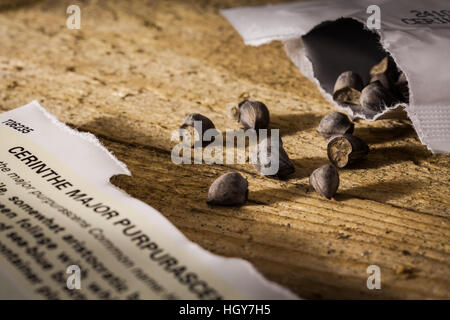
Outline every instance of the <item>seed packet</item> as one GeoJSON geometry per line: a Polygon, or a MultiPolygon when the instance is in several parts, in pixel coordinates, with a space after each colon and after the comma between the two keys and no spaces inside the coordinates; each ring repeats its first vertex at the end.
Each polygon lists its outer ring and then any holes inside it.
{"type": "Polygon", "coordinates": [[[450,152],[450,6],[447,0],[324,0],[299,2],[257,7],[246,7],[223,10],[222,13],[238,31],[247,45],[260,45],[275,40],[283,40],[288,55],[304,75],[317,84],[322,94],[339,109],[344,110],[352,116],[373,120],[396,116],[401,109],[405,109],[422,143],[435,153],[450,152]],[[358,73],[365,83],[369,82],[371,68],[382,60],[387,54],[392,58],[399,70],[403,72],[409,86],[405,93],[409,95],[409,102],[390,105],[374,115],[368,116],[352,106],[339,104],[333,100],[333,87],[338,76],[345,71],[353,71],[358,73]]]}

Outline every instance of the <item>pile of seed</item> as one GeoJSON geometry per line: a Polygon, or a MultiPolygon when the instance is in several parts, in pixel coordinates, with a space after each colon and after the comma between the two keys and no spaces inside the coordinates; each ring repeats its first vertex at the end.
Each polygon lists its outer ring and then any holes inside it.
{"type": "Polygon", "coordinates": [[[312,187],[321,195],[330,200],[336,193],[340,183],[338,169],[343,168],[359,161],[366,157],[369,152],[369,148],[366,143],[359,138],[353,135],[354,125],[345,114],[338,112],[334,112],[325,116],[321,121],[317,130],[319,134],[328,139],[327,154],[331,164],[327,164],[315,170],[310,176],[309,182],[312,187]]]}
{"type": "MultiPolygon", "coordinates": [[[[372,119],[387,109],[402,103],[409,103],[409,90],[407,81],[403,72],[399,71],[392,57],[386,56],[370,70],[370,81],[365,87],[360,76],[352,71],[343,72],[337,79],[333,91],[333,98],[336,102],[345,107],[350,107],[355,115],[361,115],[368,119],[372,119]]],[[[327,154],[331,164],[327,164],[315,170],[310,177],[310,185],[321,195],[329,199],[335,195],[339,186],[339,175],[338,170],[365,158],[369,152],[369,146],[359,138],[353,135],[354,125],[344,113],[335,112],[323,117],[316,132],[328,139],[327,154]]]]}
{"type": "MultiPolygon", "coordinates": [[[[359,75],[351,71],[344,72],[337,78],[334,88],[333,99],[340,104],[351,108],[355,115],[362,114],[366,118],[371,119],[387,109],[400,103],[409,103],[409,90],[405,75],[399,70],[391,56],[387,56],[370,70],[371,80],[365,87],[359,75]]],[[[328,158],[331,163],[322,166],[313,171],[309,179],[310,184],[318,194],[330,200],[336,194],[340,182],[338,170],[360,161],[369,154],[369,146],[359,138],[353,135],[354,125],[344,113],[334,112],[323,117],[318,127],[317,132],[328,140],[327,151],[328,158]]],[[[207,203],[213,205],[238,206],[242,205],[248,200],[248,182],[239,172],[230,172],[219,177],[211,185],[208,194],[207,203]]],[[[246,129],[268,129],[270,121],[270,113],[264,102],[245,100],[237,105],[231,105],[227,110],[228,116],[236,121],[246,129]]],[[[271,165],[264,160],[264,156],[271,153],[271,139],[268,137],[258,143],[253,153],[253,165],[262,175],[284,179],[296,171],[284,148],[280,137],[279,150],[279,169],[276,175],[269,175],[266,169],[271,165]]],[[[194,121],[200,121],[204,130],[215,129],[213,122],[202,114],[189,114],[180,128],[194,128],[194,121]]]]}
{"type": "Polygon", "coordinates": [[[352,71],[347,71],[343,73],[338,77],[333,90],[333,99],[339,104],[344,107],[349,107],[355,115],[361,115],[368,119],[372,119],[377,115],[382,113],[388,108],[404,103],[409,103],[409,90],[407,81],[404,73],[399,70],[391,56],[387,56],[370,69],[370,82],[364,86],[362,79],[358,74],[352,71]]]}
{"type": "MultiPolygon", "coordinates": [[[[207,203],[213,205],[236,206],[244,204],[248,198],[248,182],[239,172],[231,172],[223,175],[216,179],[210,187],[208,194],[207,203]]],[[[270,121],[270,114],[268,109],[264,102],[245,100],[237,105],[230,105],[227,109],[227,113],[229,117],[235,120],[244,128],[257,130],[262,129],[268,129],[270,121]]],[[[283,147],[281,137],[278,145],[279,163],[279,171],[274,175],[270,175],[267,169],[271,164],[267,162],[265,155],[271,154],[271,138],[269,136],[258,143],[253,152],[252,157],[254,167],[263,175],[281,179],[285,179],[291,174],[295,172],[295,168],[289,157],[283,147]]],[[[188,133],[195,137],[194,121],[200,121],[204,132],[209,129],[215,129],[213,122],[208,118],[200,114],[195,113],[187,115],[180,128],[192,130],[188,133]]],[[[196,145],[195,140],[191,144],[192,147],[196,145]]],[[[206,145],[203,141],[200,145],[206,145]]]]}

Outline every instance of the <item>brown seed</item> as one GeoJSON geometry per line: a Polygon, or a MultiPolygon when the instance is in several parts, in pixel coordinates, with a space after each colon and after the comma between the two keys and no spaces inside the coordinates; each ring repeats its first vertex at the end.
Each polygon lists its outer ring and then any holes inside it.
{"type": "Polygon", "coordinates": [[[366,86],[362,91],[360,99],[360,104],[365,114],[368,118],[373,118],[377,114],[383,111],[388,107],[393,106],[397,101],[389,91],[382,85],[380,81],[376,81],[366,86]]]}
{"type": "MultiPolygon", "coordinates": [[[[212,121],[208,118],[202,115],[197,113],[193,113],[186,116],[183,123],[180,127],[180,129],[185,129],[190,128],[195,130],[199,136],[199,140],[201,140],[202,141],[202,145],[206,145],[210,143],[210,141],[203,141],[203,134],[208,130],[211,129],[215,129],[215,127],[212,121]],[[200,122],[201,124],[201,131],[203,132],[198,132],[197,128],[195,126],[195,122],[200,122]]],[[[196,139],[191,139],[191,144],[193,147],[195,142],[194,140],[196,139]]],[[[194,132],[192,129],[190,133],[192,138],[194,136],[194,132]]],[[[218,133],[217,129],[216,132],[218,133]]]]}
{"type": "Polygon", "coordinates": [[[385,88],[388,90],[391,90],[392,88],[391,84],[387,76],[386,75],[381,73],[382,74],[376,74],[371,77],[370,82],[371,83],[376,82],[374,81],[379,81],[383,86],[385,88]]]}
{"type": "Polygon", "coordinates": [[[270,118],[269,110],[264,103],[257,101],[244,100],[237,106],[232,106],[228,108],[228,114],[231,118],[235,119],[246,129],[267,129],[269,124],[270,118]]]}
{"type": "Polygon", "coordinates": [[[269,137],[260,142],[256,147],[252,155],[252,162],[257,170],[262,174],[266,176],[273,177],[277,177],[280,179],[285,179],[291,174],[295,172],[295,167],[289,158],[282,145],[281,139],[279,139],[278,148],[278,170],[276,173],[272,172],[273,168],[276,168],[276,165],[272,163],[271,153],[272,151],[272,145],[271,138],[269,137]]]}
{"type": "Polygon", "coordinates": [[[181,124],[181,128],[184,128],[190,126],[194,127],[194,122],[197,121],[201,122],[202,126],[202,130],[205,131],[209,129],[214,129],[215,127],[212,121],[208,118],[207,117],[197,113],[193,113],[186,116],[182,125],[181,124]]]}
{"type": "Polygon", "coordinates": [[[354,105],[358,105],[360,102],[361,92],[353,88],[347,87],[346,87],[336,91],[333,95],[333,100],[343,105],[348,105],[346,104],[354,105]]]}
{"type": "Polygon", "coordinates": [[[309,180],[310,184],[316,191],[318,193],[330,200],[336,193],[339,186],[340,181],[338,172],[335,167],[329,164],[326,164],[319,168],[314,171],[310,176],[309,180]]]}
{"type": "Polygon", "coordinates": [[[391,83],[396,82],[397,78],[398,78],[399,72],[397,66],[395,62],[391,56],[386,56],[386,57],[382,59],[379,63],[372,67],[370,71],[370,76],[372,77],[376,75],[377,74],[385,74],[391,83]]]}
{"type": "Polygon", "coordinates": [[[336,81],[333,92],[334,93],[344,88],[352,88],[356,90],[361,91],[363,88],[363,82],[361,78],[357,73],[350,71],[346,71],[339,75],[339,76],[336,81]]]}
{"type": "Polygon", "coordinates": [[[354,130],[354,125],[346,115],[342,113],[338,112],[334,112],[329,114],[322,118],[318,127],[317,132],[326,138],[329,138],[334,135],[343,134],[352,134],[354,130]]]}
{"type": "Polygon", "coordinates": [[[248,197],[248,183],[246,179],[240,174],[236,172],[231,172],[223,175],[216,179],[210,186],[208,194],[207,203],[212,205],[233,206],[238,206],[242,205],[247,201],[248,197]]]}
{"type": "Polygon", "coordinates": [[[369,152],[369,148],[366,143],[357,137],[349,134],[345,134],[332,137],[328,143],[327,150],[328,158],[335,166],[339,168],[343,168],[350,164],[357,162],[364,158],[369,152]]]}

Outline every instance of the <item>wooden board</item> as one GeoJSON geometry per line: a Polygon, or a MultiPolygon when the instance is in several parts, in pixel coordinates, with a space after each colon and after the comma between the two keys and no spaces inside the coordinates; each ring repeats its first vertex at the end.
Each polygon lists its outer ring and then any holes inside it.
{"type": "Polygon", "coordinates": [[[113,183],[160,211],[190,239],[216,254],[247,259],[268,278],[285,286],[304,298],[450,298],[450,196],[450,155],[431,155],[421,143],[407,120],[358,121],[354,133],[369,143],[372,150],[367,160],[350,169],[340,170],[341,185],[336,199],[329,201],[318,196],[308,185],[308,177],[314,169],[327,162],[326,141],[315,132],[320,119],[334,108],[321,97],[315,85],[303,77],[287,57],[280,42],[258,47],[246,47],[237,33],[217,11],[221,8],[243,5],[243,1],[62,1],[37,1],[0,11],[0,110],[7,111],[36,99],[61,120],[76,128],[94,133],[133,173],[132,177],[122,176],[112,177],[113,183]],[[271,128],[280,128],[286,150],[296,165],[296,172],[287,182],[264,178],[250,165],[173,165],[169,153],[174,144],[170,133],[180,125],[185,115],[196,112],[209,116],[221,131],[238,129],[238,125],[226,117],[225,105],[244,98],[262,100],[271,109],[271,128]],[[209,186],[219,175],[231,171],[240,171],[249,181],[249,202],[241,208],[220,208],[207,206],[205,200],[209,186]],[[78,3],[82,11],[82,30],[69,30],[66,26],[66,7],[78,3]],[[367,290],[368,265],[377,265],[381,268],[382,290],[367,290]]]}

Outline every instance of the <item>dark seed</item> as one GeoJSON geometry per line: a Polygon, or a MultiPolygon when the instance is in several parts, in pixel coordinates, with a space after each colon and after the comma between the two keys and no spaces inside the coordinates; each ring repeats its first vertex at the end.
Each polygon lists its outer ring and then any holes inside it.
{"type": "Polygon", "coordinates": [[[346,115],[342,113],[338,112],[334,112],[329,114],[322,118],[318,127],[317,132],[326,138],[329,138],[334,135],[343,134],[352,134],[354,130],[354,125],[346,115]]]}
{"type": "Polygon", "coordinates": [[[341,74],[337,79],[334,88],[333,93],[344,88],[352,88],[356,90],[361,91],[363,88],[363,82],[361,78],[357,73],[350,71],[346,71],[341,74]]]}
{"type": "Polygon", "coordinates": [[[380,81],[376,81],[366,86],[362,91],[360,99],[360,103],[364,112],[368,118],[373,118],[377,114],[383,111],[388,107],[393,106],[397,101],[389,91],[382,85],[380,81]]]}
{"type": "Polygon", "coordinates": [[[385,74],[377,74],[373,76],[372,76],[370,80],[370,83],[372,83],[376,81],[379,81],[383,86],[385,88],[388,90],[391,90],[391,84],[388,78],[385,74]]]}
{"type": "MultiPolygon", "coordinates": [[[[198,132],[197,133],[198,135],[202,134],[208,130],[211,129],[215,129],[215,127],[212,121],[208,118],[202,115],[197,113],[193,113],[186,116],[183,123],[180,127],[180,129],[184,129],[189,128],[195,129],[194,125],[196,121],[201,122],[202,133],[198,132]]],[[[198,137],[202,141],[202,145],[208,144],[211,142],[207,141],[203,141],[202,137],[198,137]]],[[[191,139],[191,143],[193,146],[195,142],[194,139],[191,139]]],[[[192,129],[191,133],[191,137],[194,137],[193,133],[194,133],[192,129]]]]}
{"type": "Polygon", "coordinates": [[[181,128],[184,128],[190,126],[194,127],[194,122],[199,120],[202,124],[202,130],[204,131],[215,128],[215,127],[212,121],[208,118],[207,117],[197,113],[193,113],[186,116],[182,125],[181,128]]]}
{"type": "Polygon", "coordinates": [[[265,104],[261,102],[257,101],[244,100],[236,107],[232,107],[228,109],[229,116],[235,119],[246,129],[267,129],[269,125],[270,117],[269,111],[265,104]]]}
{"type": "Polygon", "coordinates": [[[333,95],[333,100],[337,102],[342,105],[358,105],[360,102],[361,92],[353,88],[347,87],[346,87],[336,91],[333,95]]]}
{"type": "Polygon", "coordinates": [[[310,176],[309,180],[310,184],[316,191],[318,193],[330,200],[336,193],[338,189],[339,185],[339,176],[338,172],[335,167],[329,164],[327,164],[315,170],[310,176]]]}
{"type": "Polygon", "coordinates": [[[372,77],[376,75],[377,74],[385,74],[391,83],[392,83],[396,82],[399,75],[399,72],[397,66],[395,62],[391,56],[386,56],[386,57],[382,59],[379,63],[372,67],[370,71],[370,76],[372,77]]]}
{"type": "Polygon", "coordinates": [[[236,172],[231,172],[223,175],[216,179],[210,186],[208,194],[207,203],[212,205],[233,206],[238,206],[242,205],[247,201],[248,197],[248,183],[246,179],[240,174],[236,172]]]}
{"type": "Polygon", "coordinates": [[[274,177],[278,177],[280,179],[285,179],[291,174],[295,172],[295,168],[293,164],[289,158],[282,145],[281,138],[278,145],[279,161],[279,165],[277,173],[273,174],[273,173],[269,171],[272,165],[270,154],[271,156],[272,147],[271,138],[269,137],[260,142],[256,147],[252,155],[252,161],[256,169],[262,174],[266,176],[274,177]]]}
{"type": "Polygon", "coordinates": [[[328,143],[327,150],[328,158],[335,166],[339,168],[343,168],[350,164],[357,162],[364,158],[369,152],[369,148],[366,143],[357,137],[349,134],[340,135],[332,137],[328,143]]]}

